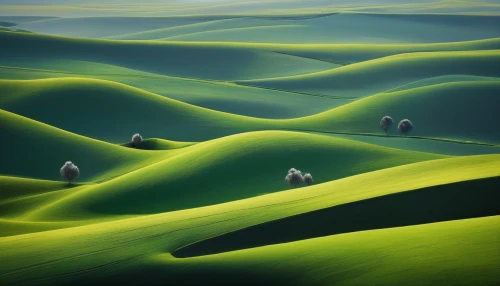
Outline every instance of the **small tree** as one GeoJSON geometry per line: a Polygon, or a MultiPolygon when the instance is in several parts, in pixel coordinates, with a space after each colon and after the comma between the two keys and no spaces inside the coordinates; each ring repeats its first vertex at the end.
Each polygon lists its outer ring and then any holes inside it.
{"type": "Polygon", "coordinates": [[[388,131],[392,126],[394,122],[391,116],[385,116],[381,119],[380,124],[381,127],[386,133],[387,136],[389,134],[388,131]]]}
{"type": "Polygon", "coordinates": [[[131,140],[133,148],[134,147],[138,146],[142,143],[143,139],[142,136],[138,133],[137,133],[133,135],[131,140]]]}
{"type": "Polygon", "coordinates": [[[309,173],[305,173],[303,177],[303,182],[304,180],[305,184],[309,186],[310,185],[313,183],[313,178],[311,174],[309,173]]]}
{"type": "Polygon", "coordinates": [[[413,125],[411,121],[407,119],[406,119],[399,121],[398,127],[399,131],[404,134],[405,138],[409,132],[410,133],[413,129],[413,125]]]}
{"type": "Polygon", "coordinates": [[[291,186],[296,187],[302,183],[303,181],[303,179],[301,171],[293,168],[291,169],[290,169],[285,179],[291,186]]]}
{"type": "Polygon", "coordinates": [[[74,180],[79,177],[80,173],[79,168],[70,161],[67,161],[62,167],[60,170],[61,176],[67,180],[68,180],[68,185],[71,185],[71,181],[74,180]]]}

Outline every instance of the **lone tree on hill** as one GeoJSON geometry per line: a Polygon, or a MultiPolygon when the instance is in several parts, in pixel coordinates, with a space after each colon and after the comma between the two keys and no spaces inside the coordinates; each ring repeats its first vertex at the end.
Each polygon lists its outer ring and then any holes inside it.
{"type": "Polygon", "coordinates": [[[67,180],[68,180],[68,185],[71,185],[71,181],[74,180],[79,177],[80,173],[79,168],[70,161],[67,161],[62,167],[60,170],[61,176],[67,180]]]}
{"type": "Polygon", "coordinates": [[[301,171],[293,168],[291,169],[290,169],[285,179],[291,186],[296,187],[302,183],[303,181],[303,177],[301,171]]]}
{"type": "Polygon", "coordinates": [[[136,147],[140,145],[143,141],[143,140],[142,136],[138,133],[137,133],[133,135],[131,140],[133,148],[134,147],[136,147]]]}
{"type": "Polygon", "coordinates": [[[303,177],[303,181],[307,184],[305,185],[309,185],[307,186],[311,185],[313,182],[313,178],[311,174],[309,173],[305,173],[303,177]]]}
{"type": "Polygon", "coordinates": [[[381,119],[380,124],[381,128],[386,132],[386,135],[389,135],[388,131],[392,126],[394,122],[391,116],[385,116],[381,119]]]}
{"type": "Polygon", "coordinates": [[[413,124],[410,120],[406,119],[399,121],[398,127],[399,131],[404,134],[405,138],[409,132],[410,133],[413,129],[413,124]]]}

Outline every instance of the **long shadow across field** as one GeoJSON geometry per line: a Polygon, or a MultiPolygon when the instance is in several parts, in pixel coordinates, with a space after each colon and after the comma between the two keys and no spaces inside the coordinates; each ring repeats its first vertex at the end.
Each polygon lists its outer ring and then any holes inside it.
{"type": "Polygon", "coordinates": [[[343,233],[384,228],[396,227],[487,216],[499,214],[500,210],[500,177],[494,177],[425,188],[417,190],[379,197],[297,215],[257,225],[195,243],[179,249],[171,254],[178,258],[185,258],[219,253],[313,238],[343,233]]]}

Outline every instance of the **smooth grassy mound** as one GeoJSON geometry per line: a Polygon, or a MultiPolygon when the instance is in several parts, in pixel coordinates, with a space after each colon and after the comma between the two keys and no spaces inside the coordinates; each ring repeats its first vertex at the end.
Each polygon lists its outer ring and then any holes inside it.
{"type": "MultiPolygon", "coordinates": [[[[0,140],[0,149],[5,151],[2,155],[2,162],[0,166],[0,174],[57,180],[63,181],[60,175],[59,170],[66,161],[73,161],[80,169],[80,177],[77,181],[101,180],[119,175],[149,164],[169,155],[145,151],[134,150],[95,140],[61,130],[53,127],[0,109],[0,128],[2,132],[2,138],[8,138],[8,140],[0,140]]],[[[25,191],[30,192],[31,186],[25,191]]],[[[42,184],[36,184],[44,189],[42,184]]],[[[6,192],[10,192],[8,187],[6,192]]]]}
{"type": "Polygon", "coordinates": [[[232,232],[193,244],[175,251],[173,255],[179,258],[194,257],[295,241],[343,233],[437,222],[495,215],[499,212],[500,193],[498,189],[500,177],[494,177],[485,179],[460,182],[446,185],[436,186],[355,202],[289,217],[232,232]]]}
{"type": "Polygon", "coordinates": [[[166,37],[166,40],[191,41],[240,42],[275,43],[309,43],[313,44],[336,43],[363,43],[367,44],[380,43],[434,43],[473,40],[498,37],[500,33],[495,29],[500,23],[500,17],[469,15],[415,15],[407,14],[399,15],[359,13],[340,13],[317,17],[312,17],[308,19],[295,19],[291,21],[285,17],[279,19],[278,16],[270,26],[267,21],[260,24],[249,22],[247,28],[227,21],[223,27],[217,26],[210,29],[201,28],[197,31],[192,30],[183,34],[166,37]],[[464,21],[468,23],[466,29],[463,25],[464,21]]]}
{"type": "Polygon", "coordinates": [[[201,22],[212,18],[205,19],[202,17],[78,17],[76,18],[57,18],[18,24],[22,28],[36,33],[91,38],[99,38],[131,33],[136,33],[155,29],[185,25],[201,22]]]}
{"type": "MultiPolygon", "coordinates": [[[[409,135],[443,138],[453,138],[464,141],[470,140],[494,143],[498,144],[500,140],[500,133],[496,129],[494,124],[500,120],[499,114],[496,109],[500,87],[500,81],[482,81],[476,82],[450,83],[435,85],[396,92],[378,94],[332,110],[312,116],[287,121],[291,126],[296,124],[304,129],[314,126],[315,130],[323,129],[350,132],[365,132],[369,133],[382,132],[379,125],[380,119],[385,115],[391,115],[396,122],[406,118],[410,119],[414,125],[414,131],[409,135]]],[[[394,134],[398,133],[396,126],[389,133],[394,134]]]]}
{"type": "Polygon", "coordinates": [[[135,41],[120,41],[81,39],[22,33],[0,32],[0,41],[10,43],[0,47],[1,54],[0,59],[21,58],[29,58],[33,61],[69,59],[114,65],[163,75],[222,80],[233,80],[258,79],[291,75],[297,75],[336,68],[340,64],[358,62],[402,53],[421,52],[479,50],[491,50],[500,48],[500,39],[490,39],[473,41],[436,44],[373,44],[369,45],[357,44],[283,44],[187,42],[135,41]],[[196,64],[196,69],[191,68],[196,64]]]}
{"type": "Polygon", "coordinates": [[[140,144],[136,146],[129,142],[130,143],[123,144],[123,146],[131,148],[133,148],[145,150],[165,150],[178,149],[190,146],[196,144],[196,142],[182,142],[167,140],[156,138],[149,138],[151,139],[146,139],[140,144]]]}
{"type": "Polygon", "coordinates": [[[0,108],[79,134],[108,141],[119,143],[129,139],[134,133],[139,133],[146,138],[159,138],[183,141],[199,141],[266,126],[266,120],[261,120],[214,111],[190,105],[132,87],[108,81],[79,78],[64,78],[27,81],[0,81],[0,85],[5,94],[0,100],[0,108]]]}
{"type": "Polygon", "coordinates": [[[0,59],[0,78],[22,80],[68,77],[82,77],[109,80],[125,84],[187,103],[216,110],[243,115],[268,118],[290,118],[318,113],[343,104],[352,100],[351,98],[323,97],[236,85],[231,83],[178,78],[143,72],[105,64],[75,60],[25,57],[21,58],[10,57],[0,59]]]}
{"type": "Polygon", "coordinates": [[[46,58],[63,58],[97,62],[120,66],[164,75],[221,80],[239,80],[302,74],[326,70],[336,67],[337,65],[317,60],[290,55],[241,47],[234,47],[222,45],[186,45],[182,43],[173,43],[167,44],[160,42],[136,41],[121,41],[99,40],[68,38],[33,34],[0,32],[0,41],[10,43],[0,48],[1,53],[10,57],[32,57],[35,53],[37,57],[46,58]]]}
{"type": "MultiPolygon", "coordinates": [[[[316,9],[316,14],[308,17],[293,17],[293,15],[276,15],[272,17],[259,17],[259,15],[241,16],[183,17],[87,17],[63,18],[20,24],[20,28],[38,33],[92,38],[113,36],[122,39],[157,39],[164,38],[168,40],[191,41],[244,42],[285,43],[410,43],[446,42],[490,38],[500,36],[496,28],[500,23],[500,17],[473,15],[398,15],[359,13],[320,13],[316,9]]],[[[212,8],[223,10],[220,5],[215,4],[212,8]]],[[[180,7],[176,7],[171,10],[178,11],[180,7]]]]}
{"type": "Polygon", "coordinates": [[[496,82],[500,81],[500,78],[496,77],[490,77],[467,75],[443,75],[445,76],[440,76],[428,78],[416,81],[387,91],[385,92],[394,92],[399,91],[428,86],[446,83],[461,82],[472,82],[470,83],[485,81],[489,81],[496,82]]]}
{"type": "MultiPolygon", "coordinates": [[[[446,140],[414,140],[417,138],[405,138],[393,136],[354,135],[336,134],[320,133],[322,134],[352,140],[368,143],[391,148],[438,154],[456,156],[463,156],[489,154],[495,154],[500,153],[500,146],[493,146],[473,144],[463,144],[467,142],[460,141],[446,140]]],[[[391,130],[392,132],[396,132],[396,130],[391,130]]]]}
{"type": "Polygon", "coordinates": [[[31,179],[25,178],[12,177],[0,176],[0,188],[3,190],[0,194],[0,201],[3,201],[32,195],[36,195],[58,190],[65,188],[67,184],[63,182],[31,179]]]}
{"type": "Polygon", "coordinates": [[[33,218],[40,219],[81,218],[103,214],[145,214],[192,208],[226,202],[285,190],[289,188],[284,180],[288,170],[293,167],[312,173],[317,184],[344,177],[389,167],[444,157],[438,155],[384,148],[358,142],[319,135],[276,131],[266,131],[235,135],[198,144],[171,158],[101,184],[86,189],[65,200],[60,201],[44,212],[33,214],[33,218]]]}
{"type": "Polygon", "coordinates": [[[77,5],[68,5],[68,2],[61,0],[52,0],[48,2],[44,2],[25,0],[3,0],[2,15],[45,15],[67,17],[87,17],[91,16],[112,17],[144,17],[145,14],[151,17],[159,17],[183,15],[229,15],[257,17],[276,19],[307,19],[327,16],[337,12],[403,13],[408,14],[416,13],[435,14],[474,14],[497,15],[500,10],[499,6],[495,0],[478,1],[466,1],[452,0],[444,2],[440,1],[390,0],[359,0],[326,2],[322,0],[298,1],[290,0],[272,2],[260,1],[212,1],[182,2],[181,6],[179,2],[150,1],[140,2],[130,0],[98,2],[94,1],[79,1],[77,5]]]}
{"type": "MultiPolygon", "coordinates": [[[[218,19],[214,19],[207,21],[171,27],[167,27],[135,33],[131,33],[109,37],[110,39],[131,40],[158,40],[162,39],[167,40],[171,40],[170,37],[174,37],[197,34],[205,32],[210,32],[231,29],[237,29],[253,27],[268,27],[276,25],[283,25],[283,22],[290,24],[295,22],[293,21],[279,21],[271,19],[266,19],[247,17],[237,17],[239,18],[218,19]]],[[[234,40],[228,41],[229,42],[233,42],[234,40]]]]}
{"type": "MultiPolygon", "coordinates": [[[[76,78],[66,78],[26,81],[0,81],[0,86],[5,92],[0,101],[0,108],[79,134],[112,142],[122,142],[133,134],[138,132],[147,138],[152,137],[183,141],[200,141],[242,132],[267,129],[290,129],[302,131],[310,131],[383,134],[379,124],[381,116],[390,115],[397,121],[408,117],[415,125],[415,129],[410,135],[496,143],[500,142],[500,135],[492,125],[499,120],[495,107],[500,86],[499,81],[485,81],[441,84],[389,93],[382,93],[312,116],[286,120],[272,120],[240,116],[197,107],[128,86],[107,81],[76,78]],[[476,121],[468,118],[481,118],[481,125],[476,121]],[[452,101],[454,108],[447,108],[452,101]],[[107,106],[115,106],[111,110],[107,106]],[[71,95],[71,101],[66,99],[71,95]],[[91,109],[92,116],[88,117],[91,109]]],[[[398,133],[394,128],[391,133],[398,133]]]]}
{"type": "Polygon", "coordinates": [[[398,228],[369,231],[339,235],[222,254],[189,259],[174,259],[167,254],[157,256],[148,264],[139,270],[143,272],[151,270],[149,284],[159,284],[166,279],[191,284],[199,283],[199,276],[211,274],[211,281],[228,285],[244,279],[246,285],[284,283],[299,285],[454,285],[460,284],[471,285],[495,285],[500,281],[497,274],[500,260],[496,254],[500,251],[499,244],[500,216],[489,217],[398,228]],[[225,273],[232,273],[228,278],[225,273]]]}
{"type": "Polygon", "coordinates": [[[467,274],[462,281],[491,281],[491,275],[485,269],[497,269],[498,257],[484,254],[496,253],[498,246],[497,233],[498,218],[486,218],[412,227],[366,232],[366,240],[357,240],[358,233],[323,238],[316,253],[307,247],[294,247],[313,240],[256,249],[255,256],[246,251],[184,260],[178,260],[167,254],[189,244],[235,230],[302,213],[414,189],[500,175],[499,155],[487,155],[456,158],[417,163],[364,174],[310,187],[202,208],[134,218],[61,230],[0,238],[0,250],[7,262],[0,264],[2,279],[8,283],[30,282],[59,283],[82,283],[105,277],[132,283],[136,281],[144,283],[144,272],[152,280],[158,279],[189,282],[189,277],[210,273],[213,280],[219,277],[231,282],[226,273],[234,273],[234,278],[242,279],[243,272],[236,271],[240,256],[245,273],[252,277],[265,277],[265,269],[273,269],[273,278],[277,275],[274,266],[297,262],[297,268],[287,268],[287,274],[306,275],[312,269],[317,270],[326,269],[321,273],[330,275],[338,273],[330,268],[339,269],[339,264],[350,273],[349,279],[360,279],[359,270],[369,274],[367,279],[373,280],[380,269],[395,270],[382,277],[388,278],[397,275],[399,280],[409,275],[405,267],[427,271],[429,263],[437,263],[433,269],[444,270],[452,263],[451,268],[467,274]],[[311,261],[299,262],[305,258],[318,259],[318,255],[326,255],[332,259],[339,255],[339,263],[327,263],[319,258],[322,267],[307,268],[311,261]],[[347,248],[324,242],[344,236],[347,248]],[[442,261],[460,252],[462,259],[442,261]],[[456,224],[456,232],[448,232],[446,225],[456,224]],[[454,247],[460,240],[461,235],[466,235],[465,244],[454,247]],[[475,269],[484,269],[481,275],[472,275],[475,269]],[[290,259],[284,259],[281,250],[291,255],[290,259]],[[467,246],[475,248],[471,252],[463,253],[467,246]],[[295,252],[302,250],[310,254],[302,256],[295,252]],[[276,255],[267,251],[274,248],[279,249],[276,255]],[[399,259],[408,251],[409,259],[399,259]],[[375,259],[378,250],[384,258],[375,259]],[[378,241],[377,233],[386,233],[378,241]],[[397,230],[410,230],[404,235],[397,230]],[[324,251],[330,245],[335,250],[324,251]],[[452,239],[440,240],[441,235],[452,239]],[[166,253],[161,257],[155,257],[159,253],[166,253]]]}
{"type": "MultiPolygon", "coordinates": [[[[15,225],[15,221],[22,222],[30,222],[23,220],[25,215],[36,210],[51,204],[53,202],[64,198],[84,189],[90,185],[84,185],[74,184],[70,186],[66,183],[62,182],[37,180],[31,179],[0,176],[0,185],[5,193],[0,200],[0,219],[10,220],[10,231],[4,230],[0,231],[0,236],[8,235],[16,229],[15,225]]],[[[26,228],[20,226],[21,230],[26,228]]]]}
{"type": "Polygon", "coordinates": [[[447,75],[469,75],[489,77],[500,77],[500,71],[496,68],[500,63],[500,51],[468,51],[466,52],[433,52],[401,54],[350,65],[327,71],[309,74],[279,78],[247,81],[240,82],[243,84],[283,90],[321,94],[363,96],[396,88],[423,79],[447,75]],[[363,85],[363,89],[356,88],[361,84],[363,85]]]}

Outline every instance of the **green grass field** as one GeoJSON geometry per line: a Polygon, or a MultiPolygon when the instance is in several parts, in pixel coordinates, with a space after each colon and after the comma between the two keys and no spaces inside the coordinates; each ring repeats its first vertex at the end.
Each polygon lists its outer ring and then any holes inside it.
{"type": "Polygon", "coordinates": [[[197,1],[54,1],[6,0],[0,4],[0,239],[0,285],[84,285],[110,283],[136,285],[500,285],[500,251],[500,71],[500,5],[494,1],[396,1],[392,0],[346,1],[197,1]],[[289,186],[284,178],[291,167],[313,175],[312,185],[289,186]],[[65,161],[72,161],[81,172],[70,184],[59,172],[65,161]],[[411,119],[414,129],[405,137],[396,126],[401,119],[411,119]],[[395,123],[386,135],[379,122],[384,115],[392,116],[395,123]],[[132,136],[140,132],[143,142],[134,143],[132,136]]]}

